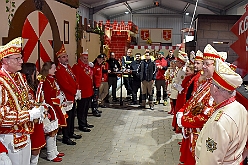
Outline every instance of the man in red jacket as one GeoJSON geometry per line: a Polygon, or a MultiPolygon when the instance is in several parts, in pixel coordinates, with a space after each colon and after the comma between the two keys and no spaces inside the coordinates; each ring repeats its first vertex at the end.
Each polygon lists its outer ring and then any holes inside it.
{"type": "Polygon", "coordinates": [[[68,55],[67,54],[63,44],[61,48],[56,54],[57,57],[59,62],[57,66],[57,70],[55,74],[58,83],[62,91],[64,92],[66,100],[74,102],[73,107],[72,109],[66,112],[68,116],[67,121],[67,127],[62,127],[63,138],[62,142],[65,144],[70,145],[74,145],[77,143],[73,141],[70,138],[80,139],[83,136],[74,134],[74,129],[75,109],[75,99],[81,99],[81,91],[79,90],[79,86],[75,75],[74,75],[70,66],[69,65],[68,55]]]}
{"type": "Polygon", "coordinates": [[[98,110],[98,104],[99,90],[102,80],[102,64],[106,55],[104,54],[100,54],[100,56],[99,54],[94,62],[93,73],[93,80],[94,92],[91,106],[93,115],[97,117],[101,117],[101,111],[98,110]]]}
{"type": "Polygon", "coordinates": [[[163,104],[166,105],[167,105],[167,100],[168,98],[166,88],[165,75],[164,77],[165,72],[167,69],[167,62],[164,58],[164,54],[163,52],[159,52],[158,55],[158,59],[155,60],[155,63],[157,68],[156,79],[155,84],[157,92],[156,90],[157,97],[156,98],[156,103],[154,104],[159,104],[161,99],[161,86],[163,90],[163,100],[164,100],[163,104]]]}
{"type": "Polygon", "coordinates": [[[89,64],[88,59],[88,52],[85,52],[80,54],[80,58],[78,59],[78,63],[74,65],[72,69],[78,81],[80,90],[84,92],[81,93],[81,100],[77,100],[77,114],[79,130],[83,131],[84,132],[88,132],[92,131],[88,128],[91,128],[95,126],[88,124],[87,119],[88,111],[90,106],[91,100],[93,93],[93,71],[89,64]]]}

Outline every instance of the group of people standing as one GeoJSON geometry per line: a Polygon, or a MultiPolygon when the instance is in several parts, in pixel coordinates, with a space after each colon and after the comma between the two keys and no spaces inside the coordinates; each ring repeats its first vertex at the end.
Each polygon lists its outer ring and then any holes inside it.
{"type": "Polygon", "coordinates": [[[90,132],[90,128],[95,126],[88,123],[87,118],[89,108],[91,105],[93,116],[101,117],[101,112],[98,108],[98,103],[99,89],[102,79],[102,64],[105,57],[102,53],[97,57],[94,63],[88,63],[88,53],[82,53],[77,64],[70,68],[68,56],[63,43],[60,50],[56,54],[58,61],[57,65],[51,61],[46,61],[42,66],[39,74],[34,63],[23,63],[21,51],[23,39],[19,37],[0,47],[0,57],[2,66],[0,72],[0,135],[0,163],[7,165],[37,165],[40,151],[46,144],[47,155],[47,159],[54,162],[60,162],[65,154],[57,150],[56,139],[58,131],[61,130],[63,136],[62,143],[69,145],[77,145],[73,139],[79,139],[83,137],[74,133],[74,127],[75,113],[77,113],[78,123],[78,130],[85,132],[90,132]]]}
{"type": "Polygon", "coordinates": [[[232,65],[225,63],[226,53],[216,51],[211,45],[207,45],[203,52],[197,51],[196,55],[192,53],[189,59],[187,54],[180,50],[176,59],[173,55],[173,51],[169,51],[169,55],[164,57],[163,52],[159,52],[156,60],[147,49],[143,56],[139,53],[135,53],[135,58],[131,56],[132,50],[128,48],[127,55],[122,58],[122,66],[115,58],[115,54],[111,51],[108,61],[105,54],[99,54],[93,63],[88,61],[88,52],[81,53],[77,63],[73,67],[69,66],[68,56],[63,43],[56,55],[58,62],[57,66],[52,60],[44,63],[38,76],[35,63],[23,63],[21,51],[22,38],[19,37],[0,47],[0,58],[2,65],[0,72],[0,163],[7,165],[37,165],[40,151],[46,145],[48,161],[60,162],[65,154],[57,150],[56,139],[58,131],[62,130],[63,137],[62,142],[68,145],[77,145],[72,139],[79,139],[83,136],[74,133],[74,125],[75,113],[77,113],[78,123],[78,130],[89,133],[94,125],[89,124],[87,120],[88,112],[91,106],[93,116],[100,117],[102,112],[97,107],[105,107],[104,102],[108,101],[109,86],[112,86],[112,101],[116,102],[117,75],[121,70],[124,77],[124,84],[127,90],[128,98],[132,95],[132,104],[140,104],[140,108],[145,108],[147,98],[150,108],[154,110],[153,95],[153,85],[155,80],[157,99],[156,105],[161,101],[161,86],[163,91],[163,104],[167,105],[167,98],[170,97],[171,109],[170,114],[174,115],[172,124],[176,133],[182,133],[183,137],[180,149],[180,164],[190,165],[197,164],[238,164],[244,159],[247,139],[248,123],[248,115],[246,109],[235,100],[235,89],[243,83],[241,77],[232,70],[232,65]],[[138,88],[141,92],[139,102],[137,98],[138,88]]]}
{"type": "Polygon", "coordinates": [[[169,82],[170,92],[171,92],[170,97],[173,103],[170,113],[174,115],[173,118],[172,125],[176,133],[182,133],[183,137],[182,142],[179,142],[180,146],[180,164],[188,165],[201,164],[199,165],[220,164],[240,164],[246,156],[246,145],[248,136],[247,132],[248,128],[248,117],[247,110],[239,103],[235,100],[236,90],[242,83],[242,78],[232,69],[234,69],[233,65],[226,62],[227,54],[226,52],[217,52],[209,43],[204,49],[203,53],[198,50],[197,53],[191,52],[190,59],[186,53],[180,51],[175,61],[176,66],[171,65],[171,67],[166,76],[169,82]]]}

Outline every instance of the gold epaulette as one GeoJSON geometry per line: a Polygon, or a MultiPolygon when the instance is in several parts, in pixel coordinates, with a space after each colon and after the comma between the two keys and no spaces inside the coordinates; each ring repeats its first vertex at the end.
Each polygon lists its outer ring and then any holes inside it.
{"type": "Polygon", "coordinates": [[[223,113],[223,112],[224,111],[220,110],[215,117],[215,119],[213,120],[218,121],[219,120],[223,113]]]}
{"type": "Polygon", "coordinates": [[[46,77],[40,74],[37,76],[37,80],[41,81],[45,81],[46,77]]]}

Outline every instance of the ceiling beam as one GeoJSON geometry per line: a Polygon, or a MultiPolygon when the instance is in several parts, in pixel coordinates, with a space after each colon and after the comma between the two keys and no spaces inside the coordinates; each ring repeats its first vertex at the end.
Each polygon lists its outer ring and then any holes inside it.
{"type": "Polygon", "coordinates": [[[126,2],[128,1],[124,2],[125,7],[126,6],[130,13],[132,13],[132,9],[128,3],[126,2]]]}
{"type": "Polygon", "coordinates": [[[127,1],[125,0],[115,0],[115,1],[107,3],[94,7],[93,8],[94,13],[92,14],[94,14],[103,9],[107,7],[121,3],[123,3],[127,1]]]}
{"type": "Polygon", "coordinates": [[[232,8],[241,3],[247,1],[245,0],[235,0],[235,1],[231,3],[225,7],[224,8],[225,12],[226,11],[232,8]]]}
{"type": "Polygon", "coordinates": [[[187,3],[183,10],[184,13],[186,13],[188,8],[190,5],[190,3],[187,3]]]}
{"type": "MultiPolygon", "coordinates": [[[[198,6],[201,7],[205,8],[209,10],[218,15],[220,15],[222,12],[222,10],[211,5],[208,5],[204,3],[200,2],[198,2],[198,6]]],[[[181,0],[181,1],[195,5],[196,1],[190,0],[181,0]]]]}

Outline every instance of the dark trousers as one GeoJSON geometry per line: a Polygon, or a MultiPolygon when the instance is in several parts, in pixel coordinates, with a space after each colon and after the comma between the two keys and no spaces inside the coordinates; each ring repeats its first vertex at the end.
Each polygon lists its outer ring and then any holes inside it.
{"type": "Polygon", "coordinates": [[[132,100],[133,102],[137,102],[137,94],[139,88],[140,90],[139,101],[141,104],[142,100],[141,85],[141,81],[137,79],[133,79],[132,88],[132,100]]]}
{"type": "Polygon", "coordinates": [[[90,105],[92,97],[87,97],[89,98],[81,98],[81,100],[77,100],[77,114],[78,124],[79,128],[86,127],[87,125],[87,118],[88,112],[90,105]]]}
{"type": "Polygon", "coordinates": [[[157,92],[157,99],[156,97],[157,101],[160,101],[161,97],[161,86],[163,90],[163,100],[167,100],[168,98],[167,92],[166,89],[166,84],[165,80],[156,80],[155,83],[156,88],[157,92]]]}
{"type": "Polygon", "coordinates": [[[127,95],[131,95],[132,93],[132,79],[129,74],[129,77],[123,77],[124,85],[127,91],[127,95]]]}
{"type": "Polygon", "coordinates": [[[92,112],[94,112],[98,109],[98,105],[99,91],[99,87],[94,87],[94,93],[92,97],[91,108],[92,108],[92,112]]]}
{"type": "Polygon", "coordinates": [[[116,99],[116,95],[117,83],[117,77],[109,77],[108,79],[109,89],[112,85],[112,95],[113,99],[116,99]]]}
{"type": "Polygon", "coordinates": [[[75,111],[76,103],[74,103],[73,106],[73,108],[69,111],[66,112],[68,116],[67,120],[66,118],[67,126],[68,127],[63,127],[62,129],[63,139],[66,140],[70,138],[70,135],[71,137],[74,133],[74,125],[75,115],[75,111]]]}

